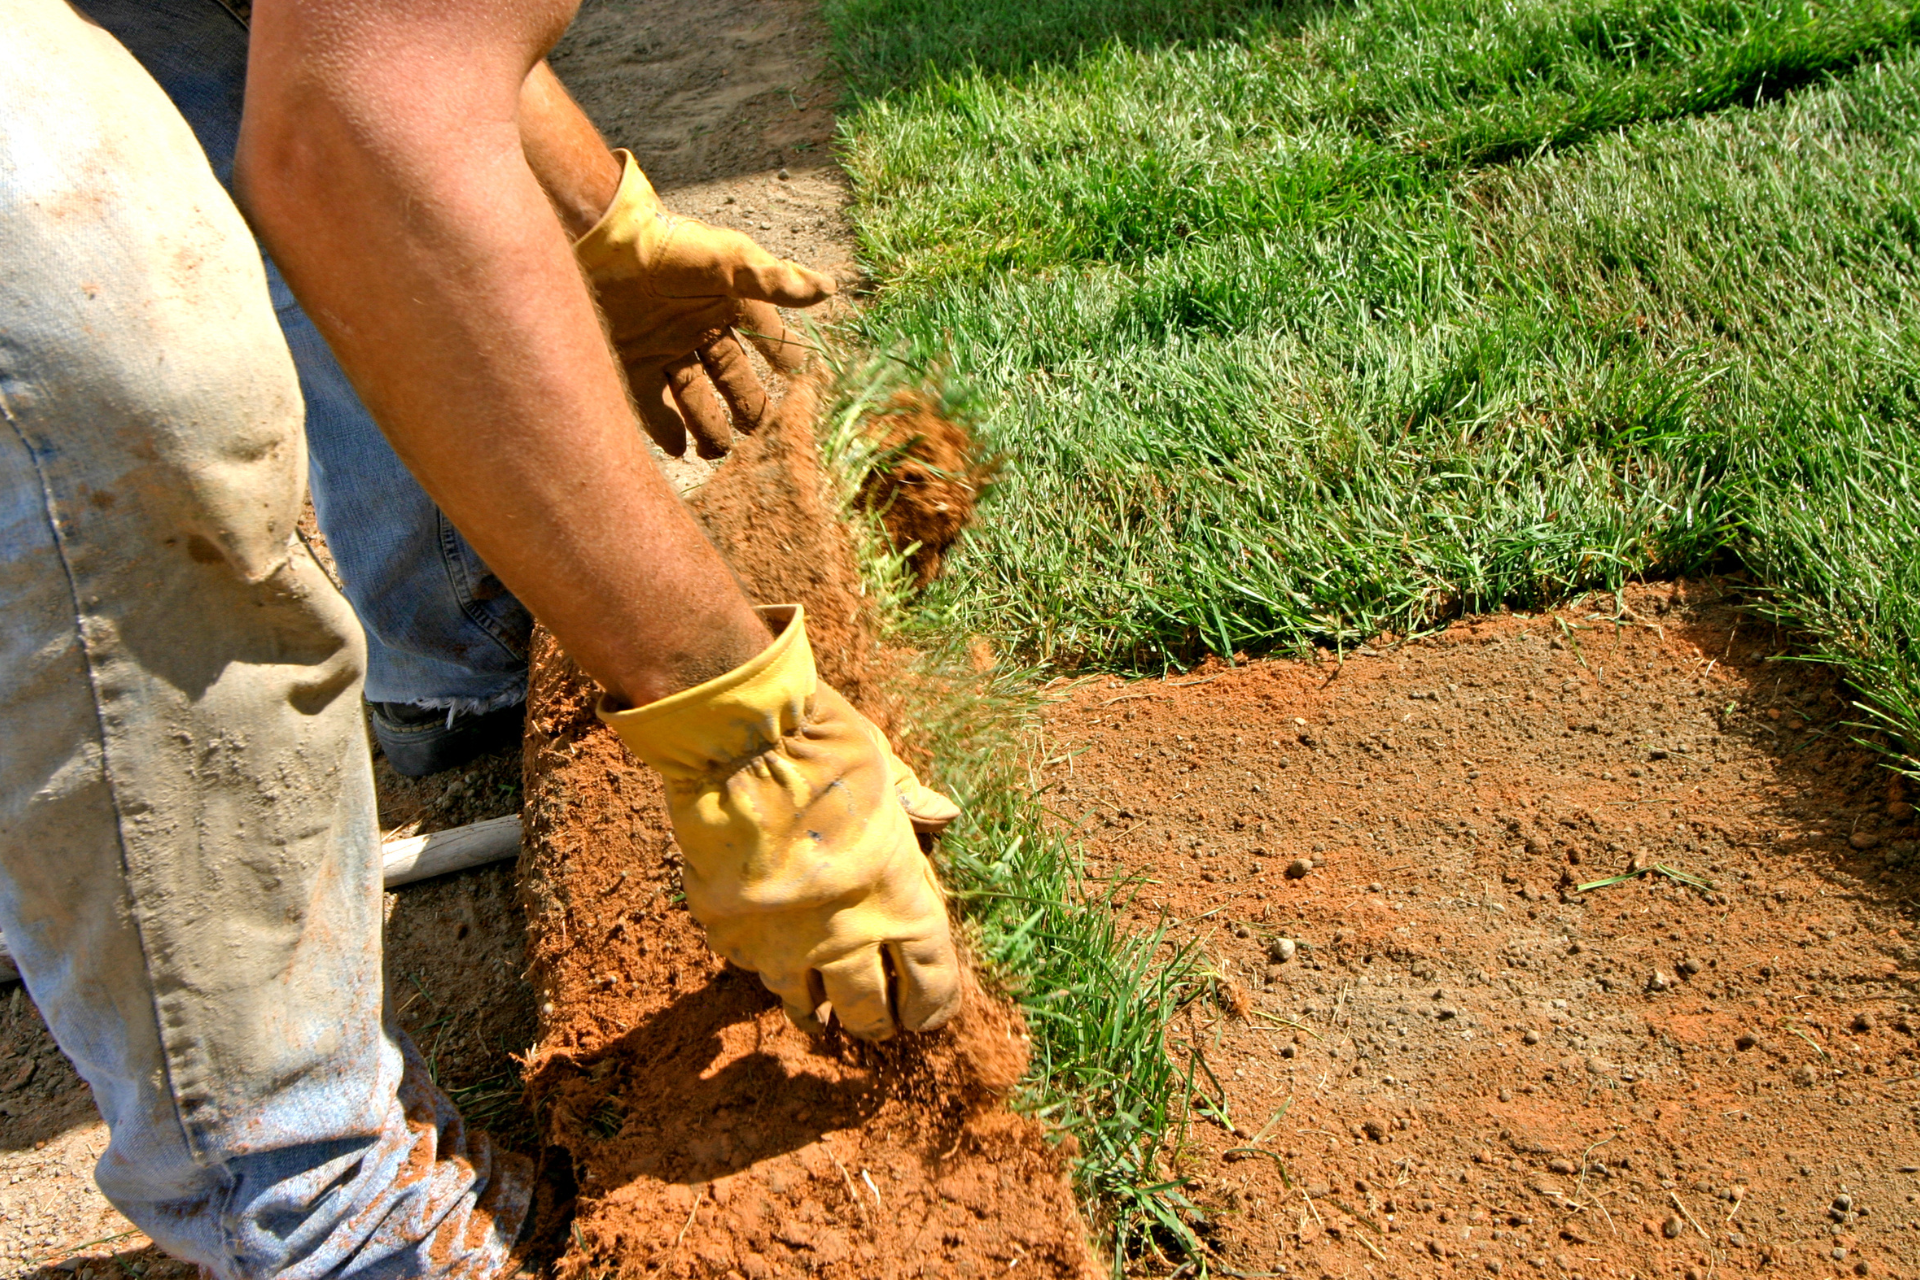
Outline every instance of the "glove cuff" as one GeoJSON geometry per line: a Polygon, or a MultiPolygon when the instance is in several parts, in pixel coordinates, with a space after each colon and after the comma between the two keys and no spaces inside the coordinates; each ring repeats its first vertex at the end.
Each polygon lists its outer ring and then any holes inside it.
{"type": "Polygon", "coordinates": [[[635,756],[669,778],[688,778],[728,770],[769,751],[806,724],[817,685],[816,667],[806,632],[802,605],[763,606],[755,611],[778,632],[772,643],[755,658],[720,677],[638,708],[614,711],[603,694],[595,714],[616,731],[635,756]]]}
{"type": "Polygon", "coordinates": [[[577,262],[595,281],[636,275],[650,257],[651,241],[657,238],[656,220],[662,204],[631,152],[620,148],[612,153],[622,164],[622,178],[615,195],[599,221],[573,244],[577,262]]]}

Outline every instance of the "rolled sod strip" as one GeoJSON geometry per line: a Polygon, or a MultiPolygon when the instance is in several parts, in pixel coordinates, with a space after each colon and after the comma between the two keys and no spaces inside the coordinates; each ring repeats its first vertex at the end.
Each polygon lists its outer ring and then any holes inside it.
{"type": "MultiPolygon", "coordinates": [[[[429,834],[389,840],[383,843],[383,885],[389,890],[421,880],[518,856],[521,842],[521,821],[518,813],[429,834]]],[[[18,980],[18,972],[3,938],[0,934],[0,983],[18,980]]]]}
{"type": "MultiPolygon", "coordinates": [[[[861,1045],[836,1030],[812,1037],[792,1027],[761,979],[716,957],[686,906],[663,786],[595,715],[600,690],[541,629],[530,647],[521,891],[527,910],[527,967],[538,997],[538,1037],[525,1059],[528,1091],[546,1148],[564,1153],[579,1188],[560,1274],[809,1276],[811,1280],[1007,1275],[1050,1280],[1101,1280],[1063,1155],[1038,1120],[1005,1105],[1028,1063],[1028,1039],[1016,1010],[970,982],[960,1014],[941,1031],[861,1045]]],[[[821,475],[809,385],[801,383],[689,501],[752,600],[804,604],[820,678],[884,724],[891,710],[881,633],[848,535],[821,475]]]]}

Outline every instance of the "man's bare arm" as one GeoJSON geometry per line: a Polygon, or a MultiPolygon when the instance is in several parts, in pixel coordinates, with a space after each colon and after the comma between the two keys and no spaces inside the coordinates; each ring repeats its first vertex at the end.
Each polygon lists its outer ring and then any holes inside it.
{"type": "Polygon", "coordinates": [[[235,187],[258,231],[403,460],[485,560],[614,697],[642,704],[742,664],[765,647],[768,635],[718,556],[651,462],[564,231],[524,154],[518,113],[529,75],[572,15],[573,0],[257,0],[235,187]]]}
{"type": "Polygon", "coordinates": [[[518,111],[523,149],[529,165],[572,239],[582,237],[599,221],[617,193],[623,169],[596,128],[563,87],[544,60],[534,67],[522,85],[518,111]]]}
{"type": "Polygon", "coordinates": [[[667,453],[681,455],[690,432],[701,456],[718,457],[731,446],[732,429],[751,432],[767,418],[770,402],[738,339],[745,337],[783,374],[798,372],[812,349],[773,306],[812,307],[835,292],[831,278],[773,257],[741,233],[670,215],[632,157],[609,151],[596,129],[543,61],[527,75],[520,94],[519,117],[524,154],[571,237],[605,317],[645,427],[667,453]]]}

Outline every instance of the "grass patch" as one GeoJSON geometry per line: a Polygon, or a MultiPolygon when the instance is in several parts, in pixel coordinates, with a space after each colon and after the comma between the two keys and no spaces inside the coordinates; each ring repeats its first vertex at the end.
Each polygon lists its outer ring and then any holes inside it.
{"type": "Polygon", "coordinates": [[[1068,62],[1113,42],[1136,48],[1237,34],[1248,22],[1270,20],[1276,6],[1256,0],[998,0],[983,4],[967,0],[835,0],[830,9],[840,61],[855,92],[870,96],[968,71],[1013,75],[1044,65],[1068,62]]]}
{"type": "Polygon", "coordinates": [[[450,1087],[446,1091],[469,1126],[487,1131],[504,1149],[531,1155],[539,1152],[540,1140],[537,1115],[528,1102],[526,1085],[518,1065],[503,1068],[490,1077],[465,1086],[450,1087]]]}
{"type": "Polygon", "coordinates": [[[968,810],[968,821],[941,842],[943,879],[960,905],[992,982],[1019,1000],[1032,1037],[1033,1061],[1018,1106],[1075,1139],[1074,1175],[1093,1222],[1112,1248],[1114,1272],[1149,1239],[1183,1254],[1198,1248],[1184,1216],[1189,1207],[1169,1169],[1172,1141],[1184,1123],[1192,1069],[1174,1061],[1164,1034],[1176,1011],[1198,993],[1195,955],[1164,950],[1162,931],[1128,932],[1115,921],[1140,885],[1090,881],[1083,875],[1079,847],[1047,825],[1024,770],[1039,742],[1029,723],[1037,709],[1029,680],[1008,673],[955,698],[957,653],[924,655],[922,690],[950,692],[919,699],[917,739],[934,750],[940,784],[968,810]]]}
{"type": "Polygon", "coordinates": [[[1780,613],[1811,628],[1893,729],[1919,729],[1908,601],[1919,550],[1910,517],[1920,180],[1920,83],[1913,4],[1382,2],[1249,17],[1234,37],[1108,45],[1067,62],[937,76],[858,100],[844,126],[862,248],[881,287],[859,322],[865,342],[948,362],[979,398],[988,445],[1009,455],[1005,481],[923,614],[929,628],[993,635],[1033,662],[1161,670],[1211,654],[1350,643],[1476,609],[1538,605],[1580,589],[1698,568],[1731,550],[1762,576],[1780,613]]]}
{"type": "MultiPolygon", "coordinates": [[[[1077,846],[1046,822],[1028,772],[1039,763],[1038,702],[1031,670],[975,670],[958,635],[941,637],[919,630],[916,664],[896,688],[906,705],[909,739],[932,753],[932,782],[960,803],[966,815],[938,844],[942,880],[956,901],[986,980],[1021,1004],[1032,1039],[1033,1060],[1015,1105],[1073,1139],[1075,1176],[1093,1220],[1113,1246],[1115,1274],[1144,1240],[1163,1241],[1181,1253],[1198,1247],[1182,1214],[1189,1206],[1168,1171],[1168,1139],[1181,1128],[1192,1074],[1171,1056],[1164,1033],[1176,1010],[1197,993],[1195,957],[1163,951],[1163,931],[1127,932],[1115,923],[1138,885],[1087,880],[1077,846]]],[[[883,616],[898,626],[909,619],[905,559],[887,549],[883,530],[857,509],[857,494],[876,452],[861,423],[889,400],[903,370],[888,360],[841,371],[838,396],[820,434],[827,474],[837,483],[839,504],[856,530],[865,531],[861,561],[883,616]]]]}
{"type": "MultiPolygon", "coordinates": [[[[1033,665],[1163,671],[1207,655],[1349,645],[1476,610],[1530,605],[1739,557],[1768,592],[1766,606],[1848,670],[1866,714],[1910,745],[1920,736],[1920,170],[1920,4],[1890,0],[1422,0],[1177,6],[1143,0],[825,0],[851,96],[841,133],[861,254],[876,284],[855,338],[965,386],[987,447],[1007,458],[1002,482],[939,585],[894,616],[931,650],[979,634],[1033,665]]],[[[1155,964],[1156,939],[1120,933],[1069,845],[1048,834],[1016,768],[1024,694],[1002,687],[973,708],[923,709],[945,774],[973,814],[947,855],[987,959],[1017,983],[1040,1046],[1031,1104],[1081,1137],[1081,1187],[1107,1207],[1118,1269],[1130,1252],[1190,1241],[1158,1155],[1190,1084],[1161,1033],[1196,974],[1155,964]]]]}
{"type": "MultiPolygon", "coordinates": [[[[1625,126],[1763,101],[1913,41],[1920,11],[1910,0],[1777,3],[1771,0],[1565,0],[1504,5],[1486,0],[1378,0],[1367,5],[1285,6],[1241,13],[1202,6],[1191,23],[1163,22],[1150,45],[1112,42],[1077,60],[1011,77],[979,65],[904,91],[869,93],[848,117],[843,143],[858,195],[856,229],[862,251],[885,289],[881,311],[941,284],[980,283],[998,271],[1034,272],[1086,263],[1131,263],[1201,245],[1305,234],[1379,216],[1375,204],[1438,198],[1458,171],[1575,144],[1625,126]],[[1180,40],[1192,25],[1230,38],[1180,40]]],[[[917,28],[887,25],[874,4],[831,0],[826,8],[856,86],[913,55],[917,28]],[[862,60],[868,46],[898,39],[862,60]]],[[[974,11],[1011,31],[1046,19],[1065,26],[1075,7],[986,2],[974,11]]]]}

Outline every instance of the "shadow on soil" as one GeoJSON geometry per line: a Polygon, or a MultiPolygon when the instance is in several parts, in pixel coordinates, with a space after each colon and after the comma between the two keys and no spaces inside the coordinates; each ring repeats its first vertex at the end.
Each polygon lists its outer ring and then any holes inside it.
{"type": "Polygon", "coordinates": [[[200,1272],[195,1265],[176,1260],[155,1246],[148,1246],[109,1254],[98,1253],[75,1259],[39,1264],[19,1272],[20,1280],[196,1280],[200,1272]]]}
{"type": "MultiPolygon", "coordinates": [[[[721,1033],[758,1017],[778,1004],[753,975],[728,968],[598,1052],[575,1060],[549,1058],[529,1083],[532,1096],[568,1109],[602,1140],[634,1142],[634,1154],[624,1166],[631,1173],[690,1185],[722,1178],[773,1157],[810,1146],[830,1132],[860,1128],[882,1105],[883,1092],[861,1075],[842,1081],[791,1069],[776,1055],[756,1050],[727,1062],[720,1070],[700,1073],[697,1084],[679,1096],[685,1104],[676,1116],[634,1115],[622,1100],[648,1093],[636,1083],[662,1061],[719,1060],[726,1056],[721,1033]],[[755,1099],[750,1109],[740,1106],[743,1098],[755,1099]]],[[[824,1057],[838,1057],[828,1046],[838,1035],[820,1041],[824,1057]]]]}
{"type": "Polygon", "coordinates": [[[20,983],[16,982],[0,990],[0,1152],[27,1152],[69,1131],[98,1121],[90,1092],[57,1047],[43,1019],[20,983]]]}

